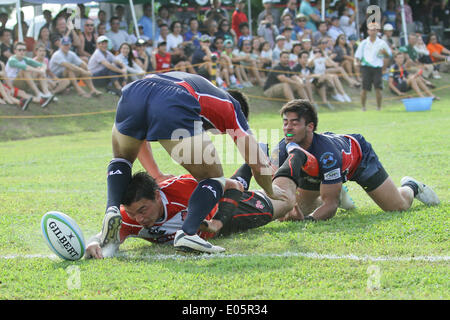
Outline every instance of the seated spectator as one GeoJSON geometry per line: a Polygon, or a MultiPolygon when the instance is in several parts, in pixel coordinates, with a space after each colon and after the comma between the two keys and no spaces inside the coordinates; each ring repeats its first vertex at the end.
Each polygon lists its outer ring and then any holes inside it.
{"type": "Polygon", "coordinates": [[[226,64],[228,67],[228,72],[230,75],[231,88],[236,88],[241,89],[245,86],[243,85],[244,81],[242,76],[243,68],[239,65],[239,61],[240,57],[238,55],[238,49],[234,50],[234,46],[232,41],[226,40],[224,43],[224,50],[220,55],[221,60],[220,64],[226,64]]]}
{"type": "Polygon", "coordinates": [[[71,50],[70,52],[71,43],[70,38],[66,37],[60,40],[60,49],[55,52],[51,58],[49,63],[50,69],[58,78],[69,78],[78,95],[88,98],[92,95],[96,96],[101,94],[101,92],[95,89],[91,77],[92,75],[88,68],[87,64],[71,50]],[[84,81],[90,90],[90,93],[86,93],[79,84],[77,80],[81,77],[85,77],[84,81]]]}
{"type": "Polygon", "coordinates": [[[199,23],[197,19],[198,18],[191,18],[189,21],[189,31],[187,31],[184,35],[184,41],[188,43],[192,43],[196,48],[200,48],[200,38],[202,34],[199,31],[199,23]]]}
{"type": "Polygon", "coordinates": [[[80,58],[87,62],[96,49],[96,44],[97,36],[95,32],[94,24],[93,20],[89,18],[85,20],[83,33],[80,34],[80,45],[79,49],[78,54],[80,58]]]}
{"type": "Polygon", "coordinates": [[[122,63],[126,67],[127,71],[127,77],[133,81],[143,78],[144,74],[144,71],[139,65],[136,61],[137,60],[134,56],[131,45],[127,43],[123,43],[119,48],[119,54],[115,57],[115,61],[122,63]]]}
{"type": "Polygon", "coordinates": [[[157,38],[157,44],[159,44],[161,42],[166,42],[166,46],[167,46],[167,42],[169,33],[170,33],[169,26],[166,24],[161,24],[159,27],[159,35],[157,38]]]}
{"type": "Polygon", "coordinates": [[[25,56],[26,46],[23,42],[17,42],[14,46],[14,54],[8,59],[5,70],[7,76],[6,83],[10,88],[18,87],[23,90],[31,89],[34,93],[35,101],[39,101],[42,107],[46,107],[54,98],[48,88],[48,82],[46,78],[46,67],[45,65],[25,56]],[[34,81],[33,74],[38,74],[40,79],[38,82],[42,90],[42,93],[34,81]]]}
{"type": "Polygon", "coordinates": [[[344,69],[345,72],[342,77],[346,78],[345,73],[347,77],[352,80],[349,81],[351,87],[355,86],[357,87],[361,86],[359,82],[352,77],[357,74],[357,70],[355,68],[355,61],[353,49],[347,44],[344,34],[340,34],[336,40],[333,52],[335,55],[333,59],[338,65],[344,69]]]}
{"type": "MultiPolygon", "coordinates": [[[[316,81],[317,81],[319,86],[325,83],[329,85],[332,89],[334,93],[332,96],[333,99],[340,102],[351,102],[351,98],[345,92],[337,74],[329,73],[327,69],[328,66],[334,66],[334,62],[329,58],[325,57],[320,49],[314,49],[313,54],[314,54],[313,58],[309,60],[308,65],[311,68],[313,68],[313,73],[319,75],[316,81]]],[[[327,101],[322,101],[327,105],[328,105],[327,101]]],[[[329,108],[333,110],[333,107],[329,108]]]]}
{"type": "Polygon", "coordinates": [[[388,23],[383,26],[383,33],[382,40],[384,40],[389,46],[393,52],[397,50],[398,46],[398,38],[394,37],[393,36],[394,29],[392,25],[388,23]]]}
{"type": "MultiPolygon", "coordinates": [[[[23,91],[15,87],[11,88],[5,84],[0,80],[0,104],[5,104],[16,105],[24,111],[26,110],[31,102],[33,102],[33,97],[27,94],[23,91]]],[[[0,79],[6,78],[5,68],[5,64],[0,60],[0,79]]]]}
{"type": "Polygon", "coordinates": [[[54,52],[51,41],[50,40],[50,30],[47,26],[43,26],[39,31],[38,40],[36,41],[35,48],[38,46],[42,46],[45,48],[46,52],[46,58],[50,58],[54,52]]]}
{"type": "Polygon", "coordinates": [[[408,35],[408,45],[406,46],[407,52],[407,59],[405,63],[406,63],[407,67],[412,69],[415,72],[420,71],[418,70],[423,69],[424,78],[425,77],[429,77],[430,74],[433,74],[434,67],[432,63],[421,63],[419,60],[419,55],[415,48],[413,47],[416,45],[417,41],[417,37],[415,33],[412,33],[408,35]]]}
{"type": "Polygon", "coordinates": [[[273,48],[275,44],[275,40],[276,38],[279,34],[279,30],[277,26],[273,23],[273,16],[269,13],[267,13],[264,18],[258,25],[257,34],[258,36],[263,37],[265,41],[269,43],[271,48],[273,48]]]}
{"type": "Polygon", "coordinates": [[[336,41],[337,37],[341,34],[345,34],[343,30],[340,26],[340,19],[337,17],[333,17],[331,20],[331,25],[327,33],[333,40],[334,41],[336,41]]]}
{"type": "Polygon", "coordinates": [[[215,21],[209,21],[207,25],[206,24],[207,28],[206,33],[209,37],[211,42],[213,42],[215,36],[218,31],[218,23],[215,21]]]}
{"type": "Polygon", "coordinates": [[[5,28],[5,29],[0,30],[0,43],[1,41],[0,48],[0,61],[1,61],[6,64],[9,58],[13,55],[12,40],[12,34],[11,30],[5,28]]]}
{"type": "Polygon", "coordinates": [[[281,35],[283,35],[285,37],[284,50],[287,51],[291,51],[294,43],[294,40],[292,40],[292,28],[288,27],[285,27],[282,32],[281,35]]]}
{"type": "Polygon", "coordinates": [[[258,26],[265,17],[268,12],[269,13],[271,14],[273,18],[273,22],[276,26],[280,25],[280,11],[276,8],[272,7],[272,0],[262,0],[263,6],[264,6],[264,10],[260,12],[257,18],[258,26]]]}
{"type": "MultiPolygon", "coordinates": [[[[318,112],[318,105],[315,101],[314,96],[312,90],[313,82],[316,76],[312,72],[311,68],[308,67],[309,53],[306,51],[301,51],[298,55],[297,63],[292,69],[293,72],[297,72],[298,74],[297,76],[301,79],[304,84],[304,87],[307,98],[315,108],[318,112]]],[[[325,101],[327,101],[326,98],[326,93],[325,96],[325,101]]]]}
{"type": "Polygon", "coordinates": [[[312,2],[309,0],[302,0],[299,10],[299,13],[301,13],[305,15],[308,20],[306,24],[306,28],[313,30],[311,31],[313,32],[317,31],[316,23],[319,23],[321,20],[320,16],[315,9],[311,6],[310,2],[312,2]]]}
{"type": "Polygon", "coordinates": [[[174,47],[175,49],[179,44],[183,44],[183,36],[181,35],[182,27],[181,23],[178,21],[174,21],[170,26],[170,31],[172,31],[168,34],[166,44],[167,42],[167,51],[171,53],[174,47]]]}
{"type": "Polygon", "coordinates": [[[173,22],[173,21],[170,17],[169,13],[169,9],[167,5],[161,5],[158,9],[158,14],[156,18],[156,22],[158,26],[162,24],[166,24],[170,26],[173,22]]]}
{"type": "Polygon", "coordinates": [[[251,41],[253,37],[250,33],[249,25],[246,21],[239,26],[241,34],[241,35],[238,40],[237,46],[238,46],[239,48],[244,40],[248,40],[251,41]]]}
{"type": "Polygon", "coordinates": [[[250,85],[257,85],[264,86],[264,82],[258,70],[257,61],[257,57],[252,52],[251,40],[243,40],[239,49],[239,55],[241,59],[239,60],[240,64],[244,69],[244,73],[242,74],[244,81],[243,85],[246,85],[250,87],[250,85]]]}
{"type": "Polygon", "coordinates": [[[125,31],[119,29],[120,25],[120,19],[115,16],[110,19],[111,30],[110,31],[106,33],[107,38],[111,40],[112,44],[112,48],[111,51],[114,52],[118,52],[119,49],[122,43],[128,43],[130,42],[130,38],[129,34],[125,31]]]}
{"type": "Polygon", "coordinates": [[[276,39],[276,44],[272,51],[272,66],[278,65],[280,62],[280,55],[283,50],[284,52],[284,45],[286,41],[286,39],[283,35],[279,35],[276,39]]]}
{"type": "Polygon", "coordinates": [[[65,15],[61,15],[55,18],[53,31],[50,35],[50,39],[53,51],[59,50],[59,43],[60,39],[64,37],[70,37],[72,44],[71,51],[77,52],[81,44],[80,38],[74,28],[73,24],[71,20],[66,20],[65,15]]]}
{"type": "Polygon", "coordinates": [[[328,36],[327,31],[328,33],[328,27],[327,22],[323,21],[321,21],[318,26],[318,30],[317,31],[313,33],[312,37],[313,45],[316,46],[319,44],[322,39],[328,36]]]}
{"type": "Polygon", "coordinates": [[[171,64],[172,68],[184,72],[193,73],[191,74],[196,74],[196,72],[188,58],[186,57],[183,45],[179,44],[177,47],[173,48],[173,50],[171,54],[171,64]]]}
{"type": "MultiPolygon", "coordinates": [[[[43,44],[37,44],[34,51],[35,55],[33,59],[38,62],[46,65],[46,77],[48,78],[48,82],[49,90],[55,95],[67,89],[70,85],[70,81],[67,79],[59,79],[51,70],[49,64],[49,60],[46,56],[46,49],[43,44]]],[[[53,101],[57,101],[57,97],[55,96],[53,101]]],[[[35,76],[39,77],[38,75],[35,76]]]]}
{"type": "Polygon", "coordinates": [[[135,44],[135,45],[137,53],[136,59],[137,58],[136,62],[141,68],[144,72],[149,72],[153,70],[150,57],[146,50],[146,44],[147,42],[142,39],[139,39],[135,44]]]}
{"type": "Polygon", "coordinates": [[[432,15],[433,25],[440,25],[444,27],[445,28],[449,28],[450,26],[450,4],[448,1],[444,0],[439,0],[439,4],[435,5],[432,11],[432,15]]]}
{"type": "Polygon", "coordinates": [[[290,52],[289,65],[292,68],[299,63],[298,62],[299,55],[302,50],[302,44],[299,42],[295,42],[290,52]]]}
{"type": "Polygon", "coordinates": [[[210,0],[211,8],[206,11],[205,14],[205,24],[208,25],[211,21],[215,21],[217,22],[222,20],[225,19],[228,21],[230,20],[229,17],[228,11],[221,7],[221,0],[210,0]]]}
{"type": "Polygon", "coordinates": [[[352,35],[356,35],[356,31],[357,32],[355,19],[356,17],[356,12],[351,13],[350,9],[347,7],[343,7],[342,10],[342,14],[339,14],[340,18],[339,23],[341,30],[343,30],[345,35],[347,39],[352,35]]]}
{"type": "MultiPolygon", "coordinates": [[[[438,42],[437,35],[433,33],[429,35],[429,41],[427,47],[430,54],[431,60],[435,63],[439,63],[439,71],[444,72],[450,72],[450,51],[438,42]]],[[[440,76],[435,70],[434,77],[437,78],[435,75],[440,76]]]]}
{"type": "Polygon", "coordinates": [[[192,64],[196,72],[200,75],[204,77],[210,81],[213,73],[212,66],[213,59],[212,57],[212,53],[210,49],[210,45],[211,41],[209,36],[204,34],[200,39],[200,48],[198,48],[194,51],[192,59],[192,64]]]}
{"type": "Polygon", "coordinates": [[[280,62],[270,70],[269,74],[263,88],[265,97],[274,98],[284,98],[290,101],[291,100],[295,99],[294,92],[295,90],[301,98],[306,99],[308,98],[304,89],[304,83],[299,77],[294,74],[289,66],[289,52],[283,50],[280,55],[280,62]]]}
{"type": "Polygon", "coordinates": [[[291,37],[292,37],[291,40],[297,40],[296,32],[294,30],[293,18],[292,17],[289,13],[286,13],[281,16],[281,23],[279,27],[279,31],[282,33],[285,28],[290,28],[295,32],[292,32],[291,37]]]}
{"type": "Polygon", "coordinates": [[[307,18],[304,14],[300,13],[296,16],[295,21],[294,32],[295,32],[297,40],[301,41],[304,38],[311,38],[313,33],[311,28],[307,28],[307,18]]]}
{"type": "Polygon", "coordinates": [[[301,43],[302,43],[303,52],[304,50],[310,54],[310,59],[313,55],[313,48],[311,39],[307,38],[304,38],[301,43]]]}
{"type": "Polygon", "coordinates": [[[289,14],[291,16],[292,20],[295,19],[296,15],[297,15],[298,7],[297,0],[288,0],[286,7],[282,12],[281,16],[283,17],[285,14],[289,14]]]}
{"type": "Polygon", "coordinates": [[[272,66],[272,57],[273,53],[269,42],[267,41],[263,41],[260,45],[260,58],[263,64],[262,68],[268,70],[266,69],[270,69],[272,66]]]}
{"type": "Polygon", "coordinates": [[[114,55],[108,50],[108,38],[105,36],[99,36],[97,39],[97,48],[89,60],[88,69],[91,73],[93,78],[93,83],[96,87],[101,86],[106,86],[109,91],[120,96],[122,87],[120,76],[127,76],[127,71],[126,66],[120,62],[116,60],[114,55]],[[96,79],[95,77],[100,77],[96,79]]]}
{"type": "Polygon", "coordinates": [[[152,56],[151,60],[153,68],[156,72],[165,72],[170,71],[171,65],[172,67],[171,60],[171,53],[167,52],[167,43],[163,41],[164,42],[159,42],[157,46],[157,51],[152,56]]]}
{"type": "Polygon", "coordinates": [[[230,28],[230,24],[228,20],[224,19],[219,22],[218,29],[217,33],[213,36],[222,38],[225,40],[230,40],[234,42],[232,43],[237,43],[237,39],[238,39],[235,32],[230,28]]]}
{"type": "Polygon", "coordinates": [[[389,87],[392,92],[400,96],[405,96],[408,91],[412,88],[416,93],[420,97],[424,97],[422,90],[427,94],[427,96],[435,98],[437,100],[441,100],[435,96],[431,93],[426,85],[423,81],[420,75],[420,71],[414,74],[409,74],[404,64],[404,53],[399,52],[394,56],[395,63],[391,66],[389,74],[389,87]]]}

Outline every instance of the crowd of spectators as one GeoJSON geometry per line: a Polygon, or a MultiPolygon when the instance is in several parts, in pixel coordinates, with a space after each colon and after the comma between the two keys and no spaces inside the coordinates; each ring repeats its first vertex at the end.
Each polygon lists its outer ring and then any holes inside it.
{"type": "MultiPolygon", "coordinates": [[[[360,66],[354,56],[360,42],[367,37],[366,12],[369,2],[360,0],[358,13],[351,1],[326,1],[325,21],[321,20],[320,7],[307,0],[288,0],[284,7],[274,6],[271,0],[262,0],[263,10],[253,15],[257,17],[252,29],[247,16],[247,0],[237,0],[234,7],[225,9],[219,0],[211,0],[207,11],[189,1],[182,0],[180,5],[162,6],[155,12],[156,20],[153,25],[151,4],[143,5],[143,16],[138,19],[138,37],[133,24],[125,19],[125,6],[117,5],[112,16],[108,17],[105,11],[100,9],[95,19],[87,17],[85,7],[80,3],[81,23],[78,30],[65,9],[53,17],[48,9],[43,12],[46,22],[36,39],[26,37],[28,26],[23,21],[24,42],[18,41],[18,28],[9,31],[5,26],[9,16],[0,13],[0,76],[3,80],[0,86],[0,104],[18,104],[24,111],[31,102],[45,107],[57,99],[57,95],[74,89],[78,95],[88,98],[102,95],[101,86],[109,92],[120,96],[123,86],[152,72],[179,70],[202,75],[223,89],[259,86],[266,97],[289,99],[297,97],[308,99],[317,107],[319,103],[334,109],[328,98],[344,103],[352,101],[346,90],[346,86],[358,88],[362,85],[360,66]],[[356,25],[358,14],[360,25],[356,25]]],[[[398,1],[388,0],[378,29],[378,37],[387,43],[392,54],[384,57],[383,73],[393,94],[403,95],[411,88],[419,95],[430,95],[431,78],[440,79],[440,72],[450,72],[449,52],[435,33],[423,34],[422,20],[416,11],[424,9],[420,1],[404,1],[408,33],[408,46],[402,38],[401,18],[398,1]]],[[[426,1],[433,24],[448,27],[450,14],[448,1],[426,1]]]]}

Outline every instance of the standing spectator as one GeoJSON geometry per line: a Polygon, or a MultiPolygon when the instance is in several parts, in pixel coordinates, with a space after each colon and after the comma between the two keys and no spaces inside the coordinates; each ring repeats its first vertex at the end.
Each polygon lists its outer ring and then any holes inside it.
{"type": "MultiPolygon", "coordinates": [[[[173,22],[169,15],[169,11],[168,6],[164,5],[163,5],[159,7],[158,11],[158,15],[156,18],[156,22],[158,26],[164,23],[170,26],[173,22]]],[[[170,51],[169,49],[168,51],[170,51]]]]}
{"type": "Polygon", "coordinates": [[[211,8],[206,11],[205,14],[205,21],[204,21],[206,25],[213,21],[220,21],[224,19],[225,19],[229,21],[229,15],[227,11],[221,7],[221,0],[210,0],[211,8]]]}
{"type": "Polygon", "coordinates": [[[310,3],[312,1],[308,0],[302,0],[299,11],[303,14],[308,18],[308,22],[306,24],[306,28],[310,29],[314,32],[317,31],[316,23],[319,23],[321,20],[319,15],[315,13],[315,12],[310,3]]]}
{"type": "MultiPolygon", "coordinates": [[[[440,63],[439,68],[440,72],[450,72],[450,50],[449,50],[439,43],[438,43],[436,34],[433,33],[429,35],[429,42],[427,46],[431,58],[434,63],[440,63]]],[[[438,72],[433,75],[438,75],[440,79],[440,77],[438,72]]]]}
{"type": "Polygon", "coordinates": [[[398,13],[396,10],[396,1],[394,0],[389,0],[387,5],[387,9],[383,12],[381,23],[383,25],[387,24],[386,23],[390,24],[393,28],[394,31],[397,28],[396,24],[398,13]]]}
{"type": "Polygon", "coordinates": [[[201,34],[199,31],[199,23],[196,17],[194,17],[189,20],[189,31],[185,33],[184,37],[184,41],[186,42],[190,42],[197,48],[201,47],[200,46],[200,40],[201,34]]]}
{"type": "Polygon", "coordinates": [[[284,14],[288,14],[290,15],[292,20],[294,20],[297,15],[298,7],[297,0],[288,0],[286,7],[283,11],[281,15],[282,16],[286,15],[284,14]]]}
{"type": "Polygon", "coordinates": [[[120,5],[117,5],[115,8],[115,15],[119,20],[119,29],[124,31],[128,33],[128,26],[126,20],[124,16],[125,14],[125,10],[124,6],[120,5]]]}
{"type": "MultiPolygon", "coordinates": [[[[232,15],[231,25],[231,29],[233,30],[236,35],[236,39],[238,39],[241,35],[239,27],[240,24],[244,22],[248,22],[248,19],[246,13],[244,12],[246,1],[247,0],[236,0],[235,3],[235,10],[232,15]]],[[[235,44],[237,40],[234,40],[235,44]]]]}
{"type": "Polygon", "coordinates": [[[136,61],[136,59],[133,54],[131,45],[127,43],[123,43],[119,48],[119,54],[115,57],[115,61],[119,61],[121,63],[126,67],[127,73],[127,77],[134,81],[143,78],[144,74],[143,70],[136,61]]]}
{"type": "Polygon", "coordinates": [[[17,42],[14,46],[14,54],[8,59],[5,70],[7,76],[6,83],[10,88],[17,87],[25,90],[29,88],[34,92],[34,96],[37,101],[39,101],[42,107],[46,107],[54,98],[48,88],[48,82],[46,78],[46,67],[45,65],[25,56],[26,46],[23,42],[17,42]],[[39,82],[42,92],[38,88],[33,79],[33,73],[38,74],[40,78],[39,82]]]}
{"type": "Polygon", "coordinates": [[[110,19],[111,30],[105,35],[112,41],[112,51],[116,53],[119,49],[122,43],[127,42],[127,44],[130,40],[129,34],[125,31],[119,29],[120,25],[120,21],[118,17],[115,16],[110,19]]]}
{"type": "Polygon", "coordinates": [[[350,9],[347,7],[345,7],[341,10],[343,10],[342,15],[340,15],[340,17],[339,21],[340,27],[344,32],[347,39],[352,35],[356,35],[357,32],[356,27],[355,16],[356,18],[356,12],[351,13],[350,9]]]}
{"type": "MultiPolygon", "coordinates": [[[[416,27],[413,20],[411,7],[409,5],[407,0],[405,0],[404,3],[405,20],[408,34],[416,31],[416,27]]],[[[402,21],[402,19],[400,19],[401,15],[401,6],[397,6],[397,14],[399,18],[400,23],[396,24],[399,30],[403,30],[402,21]]]]}
{"type": "Polygon", "coordinates": [[[167,45],[168,36],[170,32],[169,27],[169,26],[165,24],[161,24],[159,28],[160,32],[158,37],[157,38],[157,44],[159,44],[161,42],[166,42],[167,45]]]}
{"type": "Polygon", "coordinates": [[[434,7],[432,11],[432,15],[433,25],[440,25],[444,27],[445,28],[449,28],[450,24],[450,3],[446,0],[441,0],[439,4],[434,7]]]}
{"type": "Polygon", "coordinates": [[[79,57],[85,61],[88,61],[90,57],[94,52],[96,50],[96,46],[97,36],[95,32],[93,20],[88,18],[85,22],[84,27],[84,32],[80,34],[80,41],[81,43],[79,49],[79,57]]]}
{"type": "Polygon", "coordinates": [[[0,48],[0,61],[1,61],[6,64],[9,58],[13,55],[12,42],[12,31],[10,30],[5,28],[0,30],[0,39],[1,43],[0,48]]]}
{"type": "Polygon", "coordinates": [[[70,38],[66,37],[61,39],[60,44],[60,49],[55,52],[51,58],[49,63],[50,69],[58,78],[69,78],[78,95],[88,98],[92,95],[96,96],[101,94],[101,91],[96,90],[90,77],[93,75],[89,71],[86,63],[72,51],[70,51],[71,43],[70,38]],[[86,93],[81,87],[77,80],[81,77],[85,77],[84,81],[90,90],[90,93],[86,93]]]}
{"type": "Polygon", "coordinates": [[[97,48],[89,60],[88,69],[94,78],[99,76],[99,78],[93,80],[95,86],[106,86],[109,91],[120,96],[122,87],[119,76],[126,76],[127,72],[126,66],[116,60],[113,54],[108,49],[108,38],[105,36],[99,36],[97,39],[97,48]]]}
{"type": "MultiPolygon", "coordinates": [[[[27,23],[26,23],[24,19],[24,14],[22,10],[20,13],[21,17],[22,33],[23,39],[27,38],[28,29],[29,27],[27,23]]],[[[18,23],[14,26],[13,31],[13,35],[15,42],[19,41],[19,32],[18,23]]]]}
{"type": "Polygon", "coordinates": [[[103,10],[99,10],[97,15],[97,19],[94,20],[95,28],[99,28],[97,27],[101,24],[104,24],[105,28],[105,33],[110,30],[110,25],[108,21],[107,20],[107,16],[105,11],[103,10]]]}
{"type": "Polygon", "coordinates": [[[271,98],[284,98],[290,101],[295,99],[294,92],[295,90],[302,98],[307,99],[307,96],[304,90],[304,84],[298,76],[294,76],[294,73],[289,66],[289,57],[290,53],[286,51],[282,51],[280,55],[280,62],[270,70],[267,79],[263,88],[265,96],[271,98]]]}
{"type": "MultiPolygon", "coordinates": [[[[50,30],[52,26],[52,14],[50,10],[44,10],[43,12],[43,16],[46,22],[43,27],[47,27],[49,31],[50,30]]],[[[41,28],[42,30],[42,27],[41,28]]]]}
{"type": "Polygon", "coordinates": [[[0,15],[0,22],[1,26],[0,27],[0,31],[6,28],[6,26],[8,19],[8,14],[5,12],[1,12],[0,15]]]}
{"type": "Polygon", "coordinates": [[[265,18],[261,20],[258,26],[257,32],[258,36],[263,37],[265,41],[266,41],[270,44],[270,48],[273,48],[275,44],[275,40],[279,33],[278,27],[273,23],[273,17],[271,13],[266,13],[265,18]]]}
{"type": "Polygon", "coordinates": [[[260,12],[257,19],[258,25],[260,24],[261,20],[265,19],[266,14],[269,13],[271,14],[273,18],[273,23],[277,26],[281,25],[280,24],[280,13],[278,9],[272,7],[272,0],[262,0],[263,6],[264,6],[264,10],[260,12]]]}
{"type": "Polygon", "coordinates": [[[183,36],[181,35],[182,27],[181,22],[177,21],[174,21],[170,26],[170,32],[167,37],[167,50],[168,52],[172,52],[174,48],[183,43],[183,36]]]}
{"type": "MultiPolygon", "coordinates": [[[[150,40],[154,41],[153,34],[152,10],[152,6],[151,3],[145,3],[143,7],[143,11],[144,15],[139,19],[138,23],[142,25],[143,27],[144,35],[148,37],[150,40]]],[[[155,37],[157,40],[158,36],[158,32],[159,33],[157,25],[155,27],[155,37]]]]}
{"type": "Polygon", "coordinates": [[[383,57],[391,57],[392,53],[387,43],[377,37],[378,30],[381,27],[376,23],[370,23],[368,26],[369,37],[363,40],[358,47],[356,51],[355,56],[358,66],[359,64],[362,77],[362,85],[361,96],[362,110],[366,111],[366,105],[367,91],[371,91],[372,84],[375,88],[377,106],[377,110],[381,110],[382,100],[382,91],[383,87],[382,82],[382,69],[384,62],[383,57]]]}

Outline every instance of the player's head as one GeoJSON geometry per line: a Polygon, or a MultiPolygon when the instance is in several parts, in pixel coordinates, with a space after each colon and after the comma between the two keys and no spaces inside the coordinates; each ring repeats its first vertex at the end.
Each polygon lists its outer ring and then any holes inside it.
{"type": "Polygon", "coordinates": [[[315,109],[308,100],[300,99],[296,99],[287,103],[281,108],[280,113],[283,119],[283,130],[286,142],[294,142],[301,144],[306,137],[314,132],[317,128],[318,121],[317,114],[315,109]]]}
{"type": "Polygon", "coordinates": [[[122,204],[129,217],[135,220],[141,225],[148,227],[152,226],[162,215],[164,211],[158,185],[154,179],[145,172],[138,172],[133,175],[126,192],[122,200],[122,204]]]}
{"type": "Polygon", "coordinates": [[[244,115],[247,120],[249,119],[249,106],[248,99],[241,91],[237,90],[228,90],[227,92],[236,100],[238,101],[241,107],[241,109],[244,115]]]}

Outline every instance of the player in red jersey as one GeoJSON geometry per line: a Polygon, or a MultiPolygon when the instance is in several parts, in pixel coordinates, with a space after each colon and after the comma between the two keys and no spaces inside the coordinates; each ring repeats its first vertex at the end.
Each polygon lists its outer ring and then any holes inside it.
{"type": "MultiPolygon", "coordinates": [[[[283,217],[295,206],[295,193],[300,173],[298,163],[301,153],[297,150],[293,150],[285,164],[276,173],[273,181],[286,195],[286,200],[274,200],[269,198],[263,192],[246,190],[240,181],[248,186],[252,176],[245,173],[248,168],[247,163],[238,169],[230,179],[226,179],[224,194],[217,205],[209,212],[198,231],[198,246],[214,246],[208,242],[203,240],[243,231],[262,226],[276,219],[283,217]]],[[[121,210],[122,222],[120,228],[120,243],[124,242],[127,237],[138,237],[154,243],[172,243],[182,227],[187,214],[187,209],[190,197],[198,185],[198,181],[190,175],[177,176],[158,183],[145,172],[139,172],[133,175],[122,201],[121,210]]],[[[88,241],[86,252],[86,258],[101,258],[111,256],[106,246],[101,245],[101,232],[88,241]]],[[[192,251],[193,247],[183,247],[177,249],[192,251]]],[[[216,249],[209,252],[218,252],[216,249]]]]}

